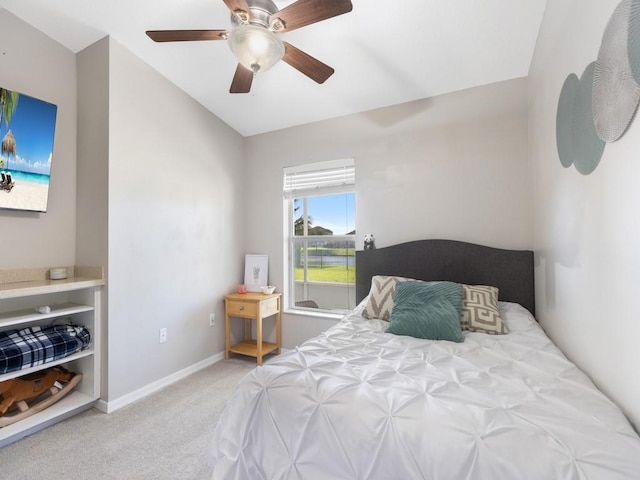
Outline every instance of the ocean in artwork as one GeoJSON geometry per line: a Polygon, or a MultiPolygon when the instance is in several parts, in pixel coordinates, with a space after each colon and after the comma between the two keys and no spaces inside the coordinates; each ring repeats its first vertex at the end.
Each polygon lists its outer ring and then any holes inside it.
{"type": "MultiPolygon", "coordinates": [[[[48,185],[50,180],[50,176],[48,175],[26,172],[17,171],[13,171],[9,170],[11,174],[14,181],[21,182],[29,182],[42,185],[48,185]]],[[[3,171],[7,172],[6,170],[3,171]]]]}

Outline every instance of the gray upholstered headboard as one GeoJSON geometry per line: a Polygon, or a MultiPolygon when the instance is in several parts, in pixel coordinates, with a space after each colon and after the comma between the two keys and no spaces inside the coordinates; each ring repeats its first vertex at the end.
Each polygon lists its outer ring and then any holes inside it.
{"type": "Polygon", "coordinates": [[[390,275],[407,277],[425,281],[446,280],[460,283],[495,286],[499,288],[499,300],[518,303],[535,315],[534,273],[533,252],[526,250],[507,250],[451,240],[439,240],[434,239],[414,241],[373,250],[356,251],[356,300],[358,304],[369,292],[372,275],[390,275]]]}

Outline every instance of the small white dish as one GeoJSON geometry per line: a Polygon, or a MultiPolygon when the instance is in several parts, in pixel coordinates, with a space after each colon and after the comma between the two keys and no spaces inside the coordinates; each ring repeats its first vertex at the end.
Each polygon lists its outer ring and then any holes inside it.
{"type": "Polygon", "coordinates": [[[66,279],[67,277],[67,268],[51,268],[49,272],[50,279],[53,280],[66,279]]]}
{"type": "Polygon", "coordinates": [[[265,294],[272,294],[275,290],[276,287],[274,286],[262,286],[261,289],[262,293],[265,294]]]}

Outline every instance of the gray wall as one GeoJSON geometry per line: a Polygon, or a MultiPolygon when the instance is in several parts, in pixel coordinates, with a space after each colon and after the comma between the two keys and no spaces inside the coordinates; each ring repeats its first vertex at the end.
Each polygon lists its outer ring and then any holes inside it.
{"type": "Polygon", "coordinates": [[[109,40],[109,170],[108,221],[109,325],[108,400],[116,399],[141,387],[164,378],[222,351],[224,347],[223,296],[236,285],[243,259],[242,238],[243,191],[240,187],[244,168],[242,137],[155,71],[113,40],[109,40]],[[168,328],[168,343],[158,344],[158,334],[160,328],[168,328]],[[216,313],[218,320],[215,327],[209,327],[209,313],[216,313]]]}
{"type": "Polygon", "coordinates": [[[536,272],[537,314],[544,328],[571,360],[588,373],[598,386],[624,410],[636,426],[640,426],[640,378],[637,373],[640,308],[637,299],[640,283],[640,223],[637,219],[637,207],[640,203],[639,178],[640,125],[638,118],[621,140],[607,145],[599,165],[590,176],[581,175],[573,166],[565,169],[561,166],[556,148],[555,121],[559,95],[564,81],[571,72],[580,76],[588,64],[596,59],[606,25],[619,0],[549,0],[530,73],[530,118],[529,141],[534,183],[534,245],[536,253],[536,272]]]}
{"type": "MultiPolygon", "coordinates": [[[[432,98],[252,137],[246,140],[247,157],[246,186],[248,207],[245,218],[247,252],[269,254],[270,281],[281,291],[284,287],[282,271],[284,257],[282,179],[284,166],[349,157],[354,157],[356,164],[356,202],[357,248],[361,248],[364,233],[374,233],[378,247],[421,238],[450,238],[506,248],[532,248],[530,171],[527,160],[527,83],[525,79],[517,79],[432,98]]],[[[286,314],[283,323],[283,342],[289,349],[332,324],[330,320],[286,314]]]]}
{"type": "Polygon", "coordinates": [[[48,206],[47,213],[22,212],[11,210],[0,210],[0,221],[3,233],[0,251],[0,268],[20,268],[73,265],[75,260],[76,208],[76,61],[75,55],[34,28],[26,24],[4,9],[0,9],[0,86],[58,105],[48,206]]]}
{"type": "MultiPolygon", "coordinates": [[[[108,219],[109,205],[108,181],[109,161],[109,40],[106,38],[77,54],[78,102],[78,143],[77,192],[76,265],[102,265],[108,278],[108,263],[109,227],[108,219]]],[[[103,290],[102,309],[102,347],[101,390],[103,398],[107,399],[109,354],[108,333],[109,329],[108,314],[108,288],[103,290]]]]}

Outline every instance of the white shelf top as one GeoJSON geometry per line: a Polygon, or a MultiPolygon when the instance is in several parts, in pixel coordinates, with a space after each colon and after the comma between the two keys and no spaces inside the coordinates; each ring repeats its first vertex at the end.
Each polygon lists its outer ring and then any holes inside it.
{"type": "Polygon", "coordinates": [[[36,295],[64,292],[101,286],[105,284],[103,271],[102,267],[68,267],[69,277],[65,279],[53,280],[48,278],[48,268],[31,269],[0,270],[0,299],[4,299],[36,295]]]}
{"type": "Polygon", "coordinates": [[[0,327],[4,327],[14,325],[25,325],[31,322],[38,322],[47,319],[61,317],[94,310],[94,307],[89,305],[82,305],[70,303],[60,304],[51,305],[49,313],[37,313],[34,308],[8,312],[0,312],[0,327]]]}
{"type": "Polygon", "coordinates": [[[83,278],[76,277],[60,280],[40,280],[0,284],[0,299],[12,298],[69,291],[94,287],[104,285],[104,279],[83,278]]]}
{"type": "Polygon", "coordinates": [[[21,436],[37,431],[44,426],[48,426],[79,411],[90,407],[97,399],[92,397],[77,390],[74,390],[61,400],[44,410],[13,424],[0,429],[0,447],[12,442],[9,438],[16,435],[21,436]]]}
{"type": "Polygon", "coordinates": [[[66,363],[86,357],[94,355],[95,351],[91,346],[85,349],[63,358],[32,367],[0,375],[0,381],[4,381],[21,376],[23,376],[43,370],[43,369],[66,363]]]}

